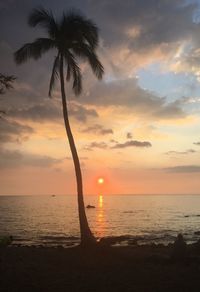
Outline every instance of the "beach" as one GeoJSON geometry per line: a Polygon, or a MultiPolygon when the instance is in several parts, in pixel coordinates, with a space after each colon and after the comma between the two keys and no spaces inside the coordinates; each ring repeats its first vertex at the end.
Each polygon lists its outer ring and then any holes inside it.
{"type": "MultiPolygon", "coordinates": [[[[21,246],[0,247],[0,291],[4,292],[17,291],[73,291],[90,292],[125,291],[178,291],[182,292],[187,291],[200,291],[200,281],[199,277],[200,269],[200,259],[198,253],[190,252],[189,257],[179,260],[172,259],[172,246],[154,245],[149,245],[137,246],[115,247],[107,247],[101,246],[91,249],[87,249],[79,247],[63,248],[64,247],[51,248],[31,246],[29,247],[21,246]]],[[[191,245],[188,249],[193,250],[191,245]]]]}
{"type": "Polygon", "coordinates": [[[86,201],[97,206],[95,208],[86,212],[99,243],[95,248],[85,248],[78,246],[80,239],[75,196],[63,197],[38,196],[38,197],[19,196],[17,197],[1,197],[1,204],[0,211],[2,219],[0,223],[1,236],[0,253],[0,292],[42,291],[59,292],[65,291],[76,292],[98,292],[123,291],[138,292],[143,291],[147,292],[168,291],[193,292],[200,291],[200,241],[199,222],[200,218],[199,197],[179,196],[170,197],[166,196],[112,196],[103,198],[103,205],[99,205],[99,196],[86,196],[86,201]],[[184,237],[180,237],[175,251],[175,243],[178,233],[182,233],[184,237]]]}

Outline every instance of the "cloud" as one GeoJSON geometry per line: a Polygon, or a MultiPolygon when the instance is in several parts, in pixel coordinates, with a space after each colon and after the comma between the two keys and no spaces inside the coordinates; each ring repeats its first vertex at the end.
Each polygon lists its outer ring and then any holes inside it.
{"type": "Polygon", "coordinates": [[[148,118],[150,117],[156,119],[168,119],[181,118],[187,115],[182,108],[182,100],[178,100],[170,103],[168,103],[166,97],[160,97],[154,94],[147,90],[142,89],[138,84],[138,80],[134,78],[128,78],[130,79],[116,80],[110,82],[106,82],[96,83],[94,87],[92,88],[82,97],[81,102],[91,105],[102,106],[106,107],[110,106],[115,107],[122,107],[131,112],[135,114],[139,114],[144,117],[148,118]]]}
{"type": "Polygon", "coordinates": [[[34,129],[29,126],[16,122],[7,118],[3,118],[1,119],[0,120],[0,143],[15,142],[19,143],[20,142],[26,139],[30,134],[34,133],[34,129]]]}
{"type": "Polygon", "coordinates": [[[143,148],[146,147],[150,147],[152,146],[150,142],[145,141],[143,142],[134,140],[128,141],[127,141],[124,143],[120,143],[114,140],[110,140],[111,143],[115,143],[116,144],[112,146],[107,144],[104,142],[93,142],[89,144],[84,147],[84,150],[88,150],[90,151],[94,149],[94,148],[103,149],[121,149],[131,147],[139,147],[143,148]]]}
{"type": "Polygon", "coordinates": [[[130,140],[132,141],[128,141],[124,143],[117,143],[113,146],[110,148],[115,149],[121,149],[129,147],[139,147],[143,148],[146,147],[150,147],[152,146],[150,142],[145,141],[143,142],[135,140],[130,140]]]}
{"type": "Polygon", "coordinates": [[[95,148],[100,149],[107,149],[108,147],[108,145],[104,142],[91,142],[91,143],[85,146],[84,149],[84,150],[91,151],[95,148]]]}
{"type": "Polygon", "coordinates": [[[90,109],[82,105],[72,102],[71,102],[69,106],[69,115],[73,116],[75,118],[81,122],[86,122],[88,118],[89,117],[94,117],[94,118],[98,117],[98,114],[95,109],[90,109]]]}
{"type": "Polygon", "coordinates": [[[200,142],[195,142],[192,144],[199,146],[200,146],[200,142]]]}
{"type": "MultiPolygon", "coordinates": [[[[186,103],[196,104],[200,103],[200,98],[198,97],[191,97],[193,98],[188,98],[186,101],[186,103]]],[[[195,88],[195,84],[193,85],[192,83],[192,88],[191,89],[195,88]]]]}
{"type": "Polygon", "coordinates": [[[110,143],[118,143],[118,141],[114,139],[110,139],[110,143]]]}
{"type": "MultiPolygon", "coordinates": [[[[181,106],[184,105],[184,100],[180,100],[168,103],[166,98],[157,96],[157,95],[141,88],[138,84],[138,80],[134,78],[117,80],[110,82],[99,82],[92,85],[88,90],[84,92],[82,97],[78,102],[75,100],[71,100],[68,104],[69,115],[77,120],[81,122],[87,122],[89,118],[96,118],[99,116],[96,109],[101,106],[106,107],[122,107],[132,113],[140,115],[147,118],[164,119],[183,118],[186,114],[181,106]]],[[[58,120],[62,118],[62,108],[60,99],[56,98],[52,99],[44,98],[42,94],[35,94],[29,86],[24,84],[23,86],[18,87],[16,95],[11,99],[11,96],[4,101],[5,107],[9,105],[9,109],[8,112],[10,116],[21,119],[27,119],[40,122],[50,120],[58,120]]],[[[112,134],[112,129],[96,129],[100,126],[95,124],[94,129],[88,127],[88,131],[96,130],[98,133],[105,134],[112,134]]]]}
{"type": "Polygon", "coordinates": [[[132,133],[128,132],[126,136],[128,140],[129,139],[132,139],[133,135],[132,137],[132,133]]]}
{"type": "Polygon", "coordinates": [[[105,128],[101,125],[97,124],[93,125],[95,126],[91,126],[82,130],[83,133],[93,133],[101,135],[113,134],[113,130],[109,128],[105,128]]]}
{"type": "Polygon", "coordinates": [[[0,148],[0,157],[1,155],[0,164],[0,168],[4,169],[5,168],[14,168],[27,166],[32,167],[39,167],[43,168],[47,167],[51,167],[58,164],[58,163],[62,162],[63,159],[57,159],[49,156],[32,154],[32,153],[21,152],[17,150],[6,150],[2,148],[0,148]]]}
{"type": "MultiPolygon", "coordinates": [[[[200,70],[200,62],[199,57],[200,59],[200,53],[199,48],[200,42],[199,38],[196,38],[197,44],[193,44],[194,47],[191,46],[191,49],[186,51],[187,50],[183,49],[179,56],[171,65],[171,69],[176,72],[186,72],[191,73],[195,75],[198,81],[200,80],[199,72],[200,70]]],[[[191,103],[199,103],[199,99],[198,97],[196,98],[192,98],[188,101],[191,103]]]]}
{"type": "Polygon", "coordinates": [[[28,107],[20,107],[16,109],[11,110],[8,112],[10,116],[26,120],[32,120],[36,122],[39,122],[51,120],[55,120],[61,118],[61,114],[62,114],[61,110],[59,109],[57,105],[53,105],[49,100],[49,104],[48,102],[28,107]]]}
{"type": "MultiPolygon", "coordinates": [[[[79,157],[80,160],[88,160],[90,158],[86,157],[82,156],[84,157],[79,157]]],[[[68,160],[72,160],[72,157],[68,156],[65,158],[68,160]]]]}
{"type": "Polygon", "coordinates": [[[196,152],[194,149],[189,149],[185,151],[169,151],[164,154],[168,155],[185,155],[193,153],[197,153],[196,152]]]}
{"type": "Polygon", "coordinates": [[[171,1],[156,1],[150,0],[147,5],[145,0],[140,1],[133,1],[135,8],[134,14],[138,13],[133,21],[136,24],[140,25],[141,29],[139,34],[135,37],[132,43],[132,48],[143,48],[147,49],[148,47],[155,46],[162,43],[175,43],[182,40],[186,38],[190,38],[190,36],[198,26],[192,20],[193,14],[198,5],[196,4],[183,5],[183,1],[179,0],[171,1]]]}
{"type": "Polygon", "coordinates": [[[167,171],[165,172],[176,173],[193,173],[200,172],[200,166],[198,165],[183,165],[182,166],[178,166],[163,168],[163,170],[167,171]]]}
{"type": "Polygon", "coordinates": [[[182,118],[186,116],[186,112],[181,108],[181,102],[182,101],[178,100],[177,101],[166,104],[162,103],[164,104],[158,110],[154,112],[154,116],[156,116],[163,119],[167,119],[182,118]]]}
{"type": "MultiPolygon", "coordinates": [[[[54,121],[59,120],[63,118],[62,113],[62,107],[59,101],[58,100],[52,101],[53,100],[48,100],[48,101],[37,104],[32,106],[20,107],[13,109],[8,111],[8,114],[13,117],[22,119],[27,120],[32,120],[36,122],[54,121]]],[[[93,109],[89,109],[85,106],[74,102],[70,102],[68,107],[68,111],[69,115],[70,116],[76,119],[81,122],[86,122],[89,116],[90,117],[98,117],[98,116],[97,112],[93,109]]]]}
{"type": "Polygon", "coordinates": [[[95,8],[91,4],[92,15],[97,14],[97,18],[101,25],[102,37],[105,43],[105,49],[110,48],[109,57],[110,62],[114,63],[118,70],[128,75],[139,68],[159,60],[165,62],[172,63],[177,61],[176,55],[184,41],[187,47],[196,46],[198,49],[199,38],[198,34],[199,28],[199,24],[194,21],[194,16],[195,10],[198,14],[198,3],[185,3],[181,0],[169,1],[140,0],[126,1],[115,0],[117,1],[100,1],[104,3],[97,3],[95,8]]]}

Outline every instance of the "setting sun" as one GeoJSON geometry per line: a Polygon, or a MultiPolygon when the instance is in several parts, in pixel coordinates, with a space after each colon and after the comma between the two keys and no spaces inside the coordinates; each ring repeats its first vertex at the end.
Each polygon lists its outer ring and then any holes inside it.
{"type": "Polygon", "coordinates": [[[103,184],[104,183],[104,179],[102,178],[98,178],[98,182],[99,184],[103,184]]]}

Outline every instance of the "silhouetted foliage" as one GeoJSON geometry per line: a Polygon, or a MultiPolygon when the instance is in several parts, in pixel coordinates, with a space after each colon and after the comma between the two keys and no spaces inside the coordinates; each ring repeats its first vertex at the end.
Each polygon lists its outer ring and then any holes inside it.
{"type": "Polygon", "coordinates": [[[48,11],[43,8],[39,8],[32,11],[29,17],[28,22],[31,27],[41,26],[46,32],[49,38],[37,38],[34,42],[25,44],[15,54],[15,60],[17,64],[21,64],[32,58],[36,60],[40,58],[45,53],[51,49],[58,51],[53,64],[53,66],[49,88],[49,96],[51,96],[55,83],[56,79],[60,78],[64,122],[73,158],[76,176],[78,197],[79,216],[81,235],[81,243],[84,245],[89,245],[94,243],[95,239],[89,228],[85,212],[83,197],[82,177],[79,160],[70,126],[68,117],[67,102],[65,92],[64,67],[66,65],[66,81],[72,81],[72,87],[75,94],[78,95],[82,92],[82,79],[81,70],[78,64],[77,58],[85,60],[89,63],[92,70],[98,79],[102,78],[104,71],[96,53],[96,49],[98,45],[98,28],[92,21],[86,18],[78,12],[72,10],[63,14],[59,21],[55,19],[52,12],[48,11]]]}
{"type": "Polygon", "coordinates": [[[12,75],[7,76],[0,73],[0,94],[5,94],[3,93],[7,92],[5,91],[10,89],[13,88],[12,84],[15,80],[17,78],[12,75]]]}
{"type": "Polygon", "coordinates": [[[82,84],[81,71],[77,61],[77,56],[88,61],[94,73],[98,79],[101,79],[104,72],[103,67],[98,58],[95,51],[98,44],[98,29],[94,23],[75,11],[71,11],[67,13],[64,13],[60,21],[56,21],[52,13],[42,8],[38,9],[34,9],[32,13],[30,14],[28,22],[30,26],[34,27],[38,25],[45,29],[48,34],[48,38],[37,38],[34,42],[25,44],[15,54],[15,60],[17,64],[21,64],[32,58],[36,60],[40,58],[43,54],[51,49],[57,49],[57,56],[55,57],[49,89],[49,95],[50,97],[54,86],[56,78],[59,76],[59,67],[62,58],[67,66],[66,81],[73,80],[73,89],[76,95],[80,95],[82,88],[82,84]]]}
{"type": "MultiPolygon", "coordinates": [[[[7,76],[0,73],[0,95],[5,94],[6,91],[13,88],[12,82],[13,83],[15,80],[17,78],[12,75],[7,76]]],[[[0,119],[6,112],[4,110],[0,110],[0,119]]]]}

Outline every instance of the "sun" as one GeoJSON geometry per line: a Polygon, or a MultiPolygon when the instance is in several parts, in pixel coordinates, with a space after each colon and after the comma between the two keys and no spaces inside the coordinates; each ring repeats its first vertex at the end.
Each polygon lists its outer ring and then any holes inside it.
{"type": "Polygon", "coordinates": [[[101,177],[99,178],[98,179],[98,184],[103,184],[104,183],[104,179],[101,177]]]}

